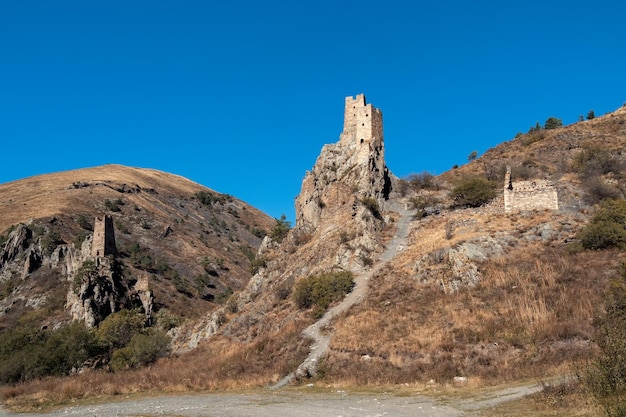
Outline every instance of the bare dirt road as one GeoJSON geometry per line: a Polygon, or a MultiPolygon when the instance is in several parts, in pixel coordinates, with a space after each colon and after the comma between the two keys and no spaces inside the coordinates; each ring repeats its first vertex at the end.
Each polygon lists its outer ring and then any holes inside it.
{"type": "Polygon", "coordinates": [[[128,399],[115,402],[85,404],[65,407],[51,412],[31,414],[14,414],[0,409],[0,417],[49,417],[72,416],[99,417],[151,417],[155,416],[176,417],[291,417],[296,416],[319,417],[372,417],[376,416],[397,417],[450,417],[475,415],[480,410],[536,392],[541,389],[541,385],[529,384],[490,392],[480,397],[458,399],[448,398],[443,402],[419,394],[377,393],[367,393],[328,389],[327,391],[294,389],[280,390],[261,390],[238,393],[220,393],[149,397],[137,399],[128,399]]]}

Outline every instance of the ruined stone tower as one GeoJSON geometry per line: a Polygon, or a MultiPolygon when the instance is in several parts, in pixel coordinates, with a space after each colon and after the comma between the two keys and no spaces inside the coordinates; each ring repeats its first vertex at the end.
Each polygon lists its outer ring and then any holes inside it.
{"type": "Polygon", "coordinates": [[[95,217],[92,245],[91,255],[95,258],[103,257],[109,255],[116,255],[116,247],[113,222],[111,215],[106,215],[102,218],[95,217]]]}
{"type": "Polygon", "coordinates": [[[356,148],[359,163],[367,160],[372,149],[382,149],[383,137],[382,112],[378,109],[367,103],[364,94],[359,94],[354,98],[351,96],[345,97],[344,124],[343,131],[340,137],[340,145],[352,148],[356,148]]]}

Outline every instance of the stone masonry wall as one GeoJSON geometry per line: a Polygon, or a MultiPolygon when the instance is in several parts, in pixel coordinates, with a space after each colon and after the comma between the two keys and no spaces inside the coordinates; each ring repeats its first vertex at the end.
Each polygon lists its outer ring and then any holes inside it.
{"type": "Polygon", "coordinates": [[[364,94],[359,94],[354,99],[351,95],[345,98],[344,123],[343,131],[340,137],[340,143],[344,146],[356,147],[359,162],[365,161],[369,158],[371,150],[376,148],[380,148],[383,141],[382,111],[376,108],[366,102],[364,94]]]}
{"type": "Polygon", "coordinates": [[[95,217],[92,244],[91,256],[95,258],[102,257],[109,255],[116,254],[116,247],[113,222],[111,216],[106,215],[102,218],[95,217]]]}
{"type": "Polygon", "coordinates": [[[505,212],[519,211],[540,209],[559,210],[557,189],[552,182],[544,180],[518,181],[513,182],[511,178],[511,170],[508,166],[505,177],[504,192],[504,204],[505,212]]]}

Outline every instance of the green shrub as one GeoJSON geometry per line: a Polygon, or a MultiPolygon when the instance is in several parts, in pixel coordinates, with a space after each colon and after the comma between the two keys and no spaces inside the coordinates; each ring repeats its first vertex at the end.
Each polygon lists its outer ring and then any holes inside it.
{"type": "Polygon", "coordinates": [[[589,223],[576,235],[584,249],[604,249],[613,247],[626,248],[626,200],[621,199],[619,200],[608,200],[604,201],[589,222],[589,223]]]}
{"type": "Polygon", "coordinates": [[[97,268],[95,262],[91,260],[85,260],[79,268],[74,276],[72,288],[75,293],[79,293],[78,292],[84,280],[88,280],[97,277],[97,268]]]}
{"type": "Polygon", "coordinates": [[[270,233],[270,238],[275,241],[279,243],[286,237],[291,227],[291,223],[286,219],[286,215],[282,213],[280,219],[275,219],[275,224],[270,233]]]}
{"type": "Polygon", "coordinates": [[[147,365],[168,354],[170,339],[164,331],[158,330],[154,330],[147,333],[138,333],[133,335],[129,342],[125,347],[115,350],[112,355],[110,364],[113,370],[117,371],[129,368],[134,368],[147,365]]]}
{"type": "Polygon", "coordinates": [[[428,194],[423,194],[418,196],[412,197],[408,200],[412,208],[418,210],[418,212],[423,211],[428,207],[436,206],[440,201],[435,196],[428,194]]]}
{"type": "Polygon", "coordinates": [[[106,199],[105,202],[105,206],[109,211],[116,212],[120,212],[121,210],[120,206],[122,206],[125,204],[123,200],[119,199],[112,200],[106,199]]]}
{"type": "Polygon", "coordinates": [[[88,231],[93,231],[93,227],[87,219],[87,218],[84,214],[80,214],[77,220],[78,225],[82,228],[88,231]]]}
{"type": "Polygon", "coordinates": [[[175,315],[167,309],[161,308],[154,316],[155,326],[164,331],[167,331],[180,325],[182,321],[180,317],[175,315]]]}
{"type": "Polygon", "coordinates": [[[72,242],[75,248],[79,249],[81,248],[83,243],[87,236],[85,232],[81,231],[79,231],[75,236],[72,242]]]}
{"type": "Polygon", "coordinates": [[[374,217],[378,219],[382,219],[382,216],[378,202],[375,198],[371,197],[365,197],[361,199],[361,203],[369,210],[374,217]]]}
{"type": "Polygon", "coordinates": [[[469,177],[462,180],[455,185],[449,196],[453,199],[455,207],[478,207],[484,205],[496,196],[496,185],[492,182],[482,177],[469,177]]]}
{"type": "Polygon", "coordinates": [[[145,316],[141,313],[137,311],[126,310],[122,310],[118,312],[110,314],[107,318],[100,323],[96,332],[96,336],[100,344],[111,352],[127,345],[131,340],[134,334],[139,332],[144,328],[145,320],[145,316]]]}
{"type": "Polygon", "coordinates": [[[545,129],[548,130],[557,128],[563,126],[562,120],[560,118],[552,117],[551,117],[546,120],[545,125],[545,129]]]}
{"type": "Polygon", "coordinates": [[[125,223],[120,220],[116,220],[115,223],[115,229],[119,231],[124,234],[130,234],[130,231],[125,223]]]}
{"type": "Polygon", "coordinates": [[[306,277],[297,282],[294,287],[293,292],[294,301],[299,308],[304,310],[314,307],[324,310],[328,308],[330,304],[341,299],[352,290],[355,284],[352,273],[347,271],[341,271],[306,277]]]}
{"type": "Polygon", "coordinates": [[[267,235],[267,232],[264,230],[256,226],[252,226],[254,227],[249,228],[249,230],[252,234],[258,238],[262,238],[261,239],[267,235]]]}
{"type": "Polygon", "coordinates": [[[59,245],[65,243],[57,232],[52,231],[44,235],[41,240],[41,245],[43,250],[46,255],[51,255],[57,247],[59,245]]]}
{"type": "Polygon", "coordinates": [[[213,192],[203,190],[196,193],[195,196],[203,205],[211,206],[215,203],[224,203],[228,201],[232,201],[232,196],[225,194],[221,194],[213,192]]]}
{"type": "Polygon", "coordinates": [[[81,323],[75,322],[52,330],[43,330],[35,328],[21,327],[3,331],[0,335],[0,383],[14,383],[52,375],[65,375],[82,367],[89,358],[95,356],[99,351],[93,332],[81,323]]]}

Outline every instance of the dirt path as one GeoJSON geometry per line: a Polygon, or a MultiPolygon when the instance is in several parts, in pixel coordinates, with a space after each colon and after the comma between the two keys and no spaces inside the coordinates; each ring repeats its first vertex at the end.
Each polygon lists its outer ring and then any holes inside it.
{"type": "Polygon", "coordinates": [[[263,390],[235,393],[220,393],[153,397],[67,407],[52,412],[33,414],[18,414],[8,413],[0,409],[0,417],[49,417],[72,416],[97,417],[240,417],[286,417],[299,416],[322,417],[367,417],[371,416],[402,417],[447,417],[472,416],[481,410],[537,392],[542,387],[537,384],[527,384],[484,393],[477,397],[460,399],[448,398],[439,401],[419,394],[375,393],[358,393],[340,390],[329,390],[324,392],[296,390],[291,389],[278,391],[263,390]]]}
{"type": "Polygon", "coordinates": [[[405,209],[402,205],[395,208],[400,217],[396,225],[396,233],[387,246],[385,251],[380,257],[379,261],[368,271],[355,277],[355,288],[341,302],[326,312],[322,318],[308,327],[303,331],[302,336],[313,340],[309,354],[303,363],[294,371],[275,384],[272,388],[276,389],[281,388],[289,384],[298,377],[316,374],[318,363],[328,352],[331,333],[324,330],[332,320],[363,300],[369,289],[369,282],[372,276],[406,247],[410,223],[414,212],[405,209]]]}
{"type": "MultiPolygon", "coordinates": [[[[439,405],[431,399],[424,397],[400,397],[387,394],[357,394],[338,391],[325,393],[281,392],[265,392],[259,393],[192,395],[169,397],[160,397],[112,403],[96,404],[64,408],[51,413],[41,414],[22,414],[18,417],[55,417],[64,416],[109,417],[187,416],[194,417],[247,417],[251,416],[284,417],[300,416],[317,417],[336,417],[393,416],[402,417],[417,416],[450,417],[460,416],[462,412],[451,407],[439,405]]],[[[1,417],[18,416],[14,414],[5,414],[0,411],[1,417]]]]}

